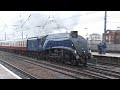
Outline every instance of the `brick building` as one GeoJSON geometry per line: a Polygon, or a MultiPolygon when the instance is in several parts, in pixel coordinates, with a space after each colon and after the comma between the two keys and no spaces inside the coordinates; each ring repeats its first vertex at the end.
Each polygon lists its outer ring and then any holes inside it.
{"type": "MultiPolygon", "coordinates": [[[[110,44],[120,44],[120,30],[107,30],[106,33],[106,42],[110,44]]],[[[104,37],[104,34],[103,35],[104,37]]]]}

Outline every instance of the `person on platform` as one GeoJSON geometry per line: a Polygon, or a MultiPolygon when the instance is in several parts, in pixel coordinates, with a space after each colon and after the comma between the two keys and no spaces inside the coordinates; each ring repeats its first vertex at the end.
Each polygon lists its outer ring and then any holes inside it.
{"type": "Polygon", "coordinates": [[[102,48],[103,50],[102,45],[102,44],[101,41],[98,45],[98,48],[99,54],[102,54],[102,48]]]}
{"type": "Polygon", "coordinates": [[[102,53],[105,54],[106,52],[106,47],[107,49],[106,44],[104,40],[102,43],[102,53]]]}

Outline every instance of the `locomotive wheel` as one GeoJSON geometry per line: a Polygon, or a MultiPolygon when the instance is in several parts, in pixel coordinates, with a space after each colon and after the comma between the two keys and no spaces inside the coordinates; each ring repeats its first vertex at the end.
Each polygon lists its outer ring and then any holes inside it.
{"type": "Polygon", "coordinates": [[[74,66],[76,62],[74,61],[76,60],[72,60],[71,62],[71,66],[72,64],[74,66]]]}
{"type": "Polygon", "coordinates": [[[71,65],[76,66],[78,66],[79,62],[75,59],[71,61],[71,65]]]}
{"type": "Polygon", "coordinates": [[[88,66],[87,65],[87,59],[84,59],[83,62],[82,62],[84,67],[88,66]]]}

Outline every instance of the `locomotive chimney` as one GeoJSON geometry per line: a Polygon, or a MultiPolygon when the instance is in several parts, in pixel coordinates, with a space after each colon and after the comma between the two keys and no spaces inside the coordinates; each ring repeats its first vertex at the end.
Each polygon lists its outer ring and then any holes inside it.
{"type": "Polygon", "coordinates": [[[71,35],[73,38],[77,38],[78,36],[78,31],[71,31],[71,35]]]}

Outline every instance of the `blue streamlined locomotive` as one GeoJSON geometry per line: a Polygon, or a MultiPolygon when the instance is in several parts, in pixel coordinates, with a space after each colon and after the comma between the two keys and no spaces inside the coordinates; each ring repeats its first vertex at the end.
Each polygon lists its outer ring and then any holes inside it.
{"type": "Polygon", "coordinates": [[[71,31],[71,33],[62,33],[52,34],[40,37],[34,37],[23,40],[7,41],[0,41],[0,49],[2,50],[6,50],[12,52],[10,51],[17,53],[30,56],[37,57],[35,58],[46,60],[59,62],[67,64],[77,65],[82,64],[85,66],[87,65],[87,62],[90,58],[91,60],[91,53],[86,39],[79,35],[77,31],[71,31]]]}

